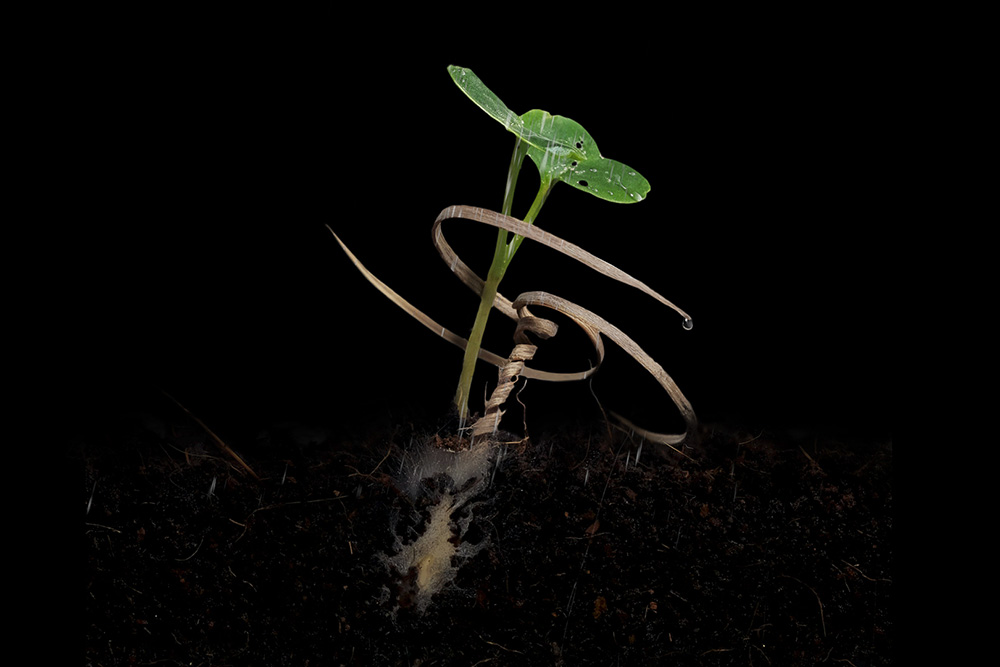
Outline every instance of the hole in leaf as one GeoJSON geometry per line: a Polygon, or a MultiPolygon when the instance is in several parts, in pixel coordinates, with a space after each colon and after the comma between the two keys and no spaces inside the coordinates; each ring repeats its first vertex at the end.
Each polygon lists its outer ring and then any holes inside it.
{"type": "Polygon", "coordinates": [[[578,149],[582,149],[583,145],[584,144],[580,141],[577,141],[576,144],[576,148],[578,149]]]}
{"type": "Polygon", "coordinates": [[[586,187],[588,186],[588,182],[584,180],[580,180],[579,182],[578,180],[578,184],[584,187],[586,187]]]}
{"type": "Polygon", "coordinates": [[[576,167],[578,164],[578,162],[577,161],[573,161],[571,164],[572,167],[576,167]]]}

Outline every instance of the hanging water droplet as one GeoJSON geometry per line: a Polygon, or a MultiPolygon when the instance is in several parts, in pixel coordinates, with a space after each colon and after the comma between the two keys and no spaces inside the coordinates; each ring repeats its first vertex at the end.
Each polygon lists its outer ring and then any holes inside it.
{"type": "Polygon", "coordinates": [[[689,330],[693,329],[693,320],[690,318],[685,318],[682,325],[685,330],[689,330]]]}

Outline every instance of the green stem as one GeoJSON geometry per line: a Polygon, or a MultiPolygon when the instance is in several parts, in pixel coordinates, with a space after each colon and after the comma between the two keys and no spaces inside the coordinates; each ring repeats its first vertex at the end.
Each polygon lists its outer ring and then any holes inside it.
{"type": "MultiPolygon", "coordinates": [[[[493,260],[485,280],[477,315],[465,351],[462,371],[459,384],[454,401],[459,413],[460,422],[463,426],[469,412],[468,403],[475,366],[481,348],[483,336],[499,285],[515,253],[523,240],[523,236],[515,235],[511,243],[507,242],[508,230],[499,229],[493,260]]],[[[528,147],[518,139],[516,143],[509,170],[503,209],[503,215],[510,215],[517,178],[528,147]]],[[[531,225],[537,216],[553,184],[551,180],[544,179],[524,221],[531,225]]]]}

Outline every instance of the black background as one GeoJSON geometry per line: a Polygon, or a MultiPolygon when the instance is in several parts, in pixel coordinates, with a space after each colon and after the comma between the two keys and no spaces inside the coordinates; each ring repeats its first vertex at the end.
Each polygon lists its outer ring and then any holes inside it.
{"type": "MultiPolygon", "coordinates": [[[[653,185],[647,201],[629,207],[603,202],[561,184],[553,191],[537,223],[635,275],[692,315],[696,327],[685,332],[676,313],[542,249],[523,246],[500,289],[509,296],[540,288],[575,300],[621,327],[666,368],[705,421],[869,438],[888,434],[893,406],[888,343],[891,202],[887,200],[893,61],[879,55],[862,17],[713,16],[601,17],[463,17],[447,22],[386,12],[384,21],[336,14],[116,16],[111,24],[81,35],[80,57],[66,59],[59,107],[64,145],[55,164],[71,186],[54,195],[72,212],[50,227],[60,285],[53,301],[58,367],[52,377],[68,410],[82,408],[93,418],[138,409],[166,390],[208,422],[254,426],[273,419],[314,420],[354,427],[376,414],[443,416],[457,381],[462,354],[396,309],[356,272],[324,226],[330,224],[367,266],[411,302],[460,334],[471,328],[477,302],[439,260],[428,233],[437,213],[453,203],[499,209],[513,138],[455,88],[445,68],[452,63],[470,67],[516,113],[539,108],[576,119],[593,135],[603,154],[637,168],[653,185]]],[[[612,352],[593,387],[605,406],[668,428],[669,400],[628,357],[612,352]]],[[[537,418],[594,410],[587,388],[533,384],[522,397],[537,418]]],[[[486,271],[495,233],[454,223],[445,232],[473,268],[486,271]]],[[[568,326],[537,357],[540,367],[586,368],[575,332],[568,326]]],[[[490,349],[506,355],[513,328],[496,316],[487,335],[490,349]]],[[[535,188],[527,165],[514,214],[523,216],[535,188]]],[[[482,365],[475,392],[494,374],[482,365]]]]}

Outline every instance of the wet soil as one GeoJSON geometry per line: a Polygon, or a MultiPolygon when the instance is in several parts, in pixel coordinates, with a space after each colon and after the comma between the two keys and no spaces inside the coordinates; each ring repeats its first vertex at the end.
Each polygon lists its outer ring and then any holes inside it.
{"type": "Polygon", "coordinates": [[[703,426],[699,445],[680,454],[655,448],[598,424],[508,440],[487,493],[480,499],[467,540],[488,542],[422,615],[400,603],[399,586],[379,557],[393,548],[391,525],[419,527],[420,510],[400,492],[395,482],[406,451],[435,434],[409,424],[379,427],[359,436],[289,424],[229,442],[261,478],[256,480],[218,448],[206,431],[180,413],[166,409],[77,442],[72,452],[85,472],[76,487],[86,512],[83,531],[85,648],[87,665],[812,665],[889,665],[893,654],[892,456],[890,443],[846,443],[819,437],[802,438],[703,426]]]}

